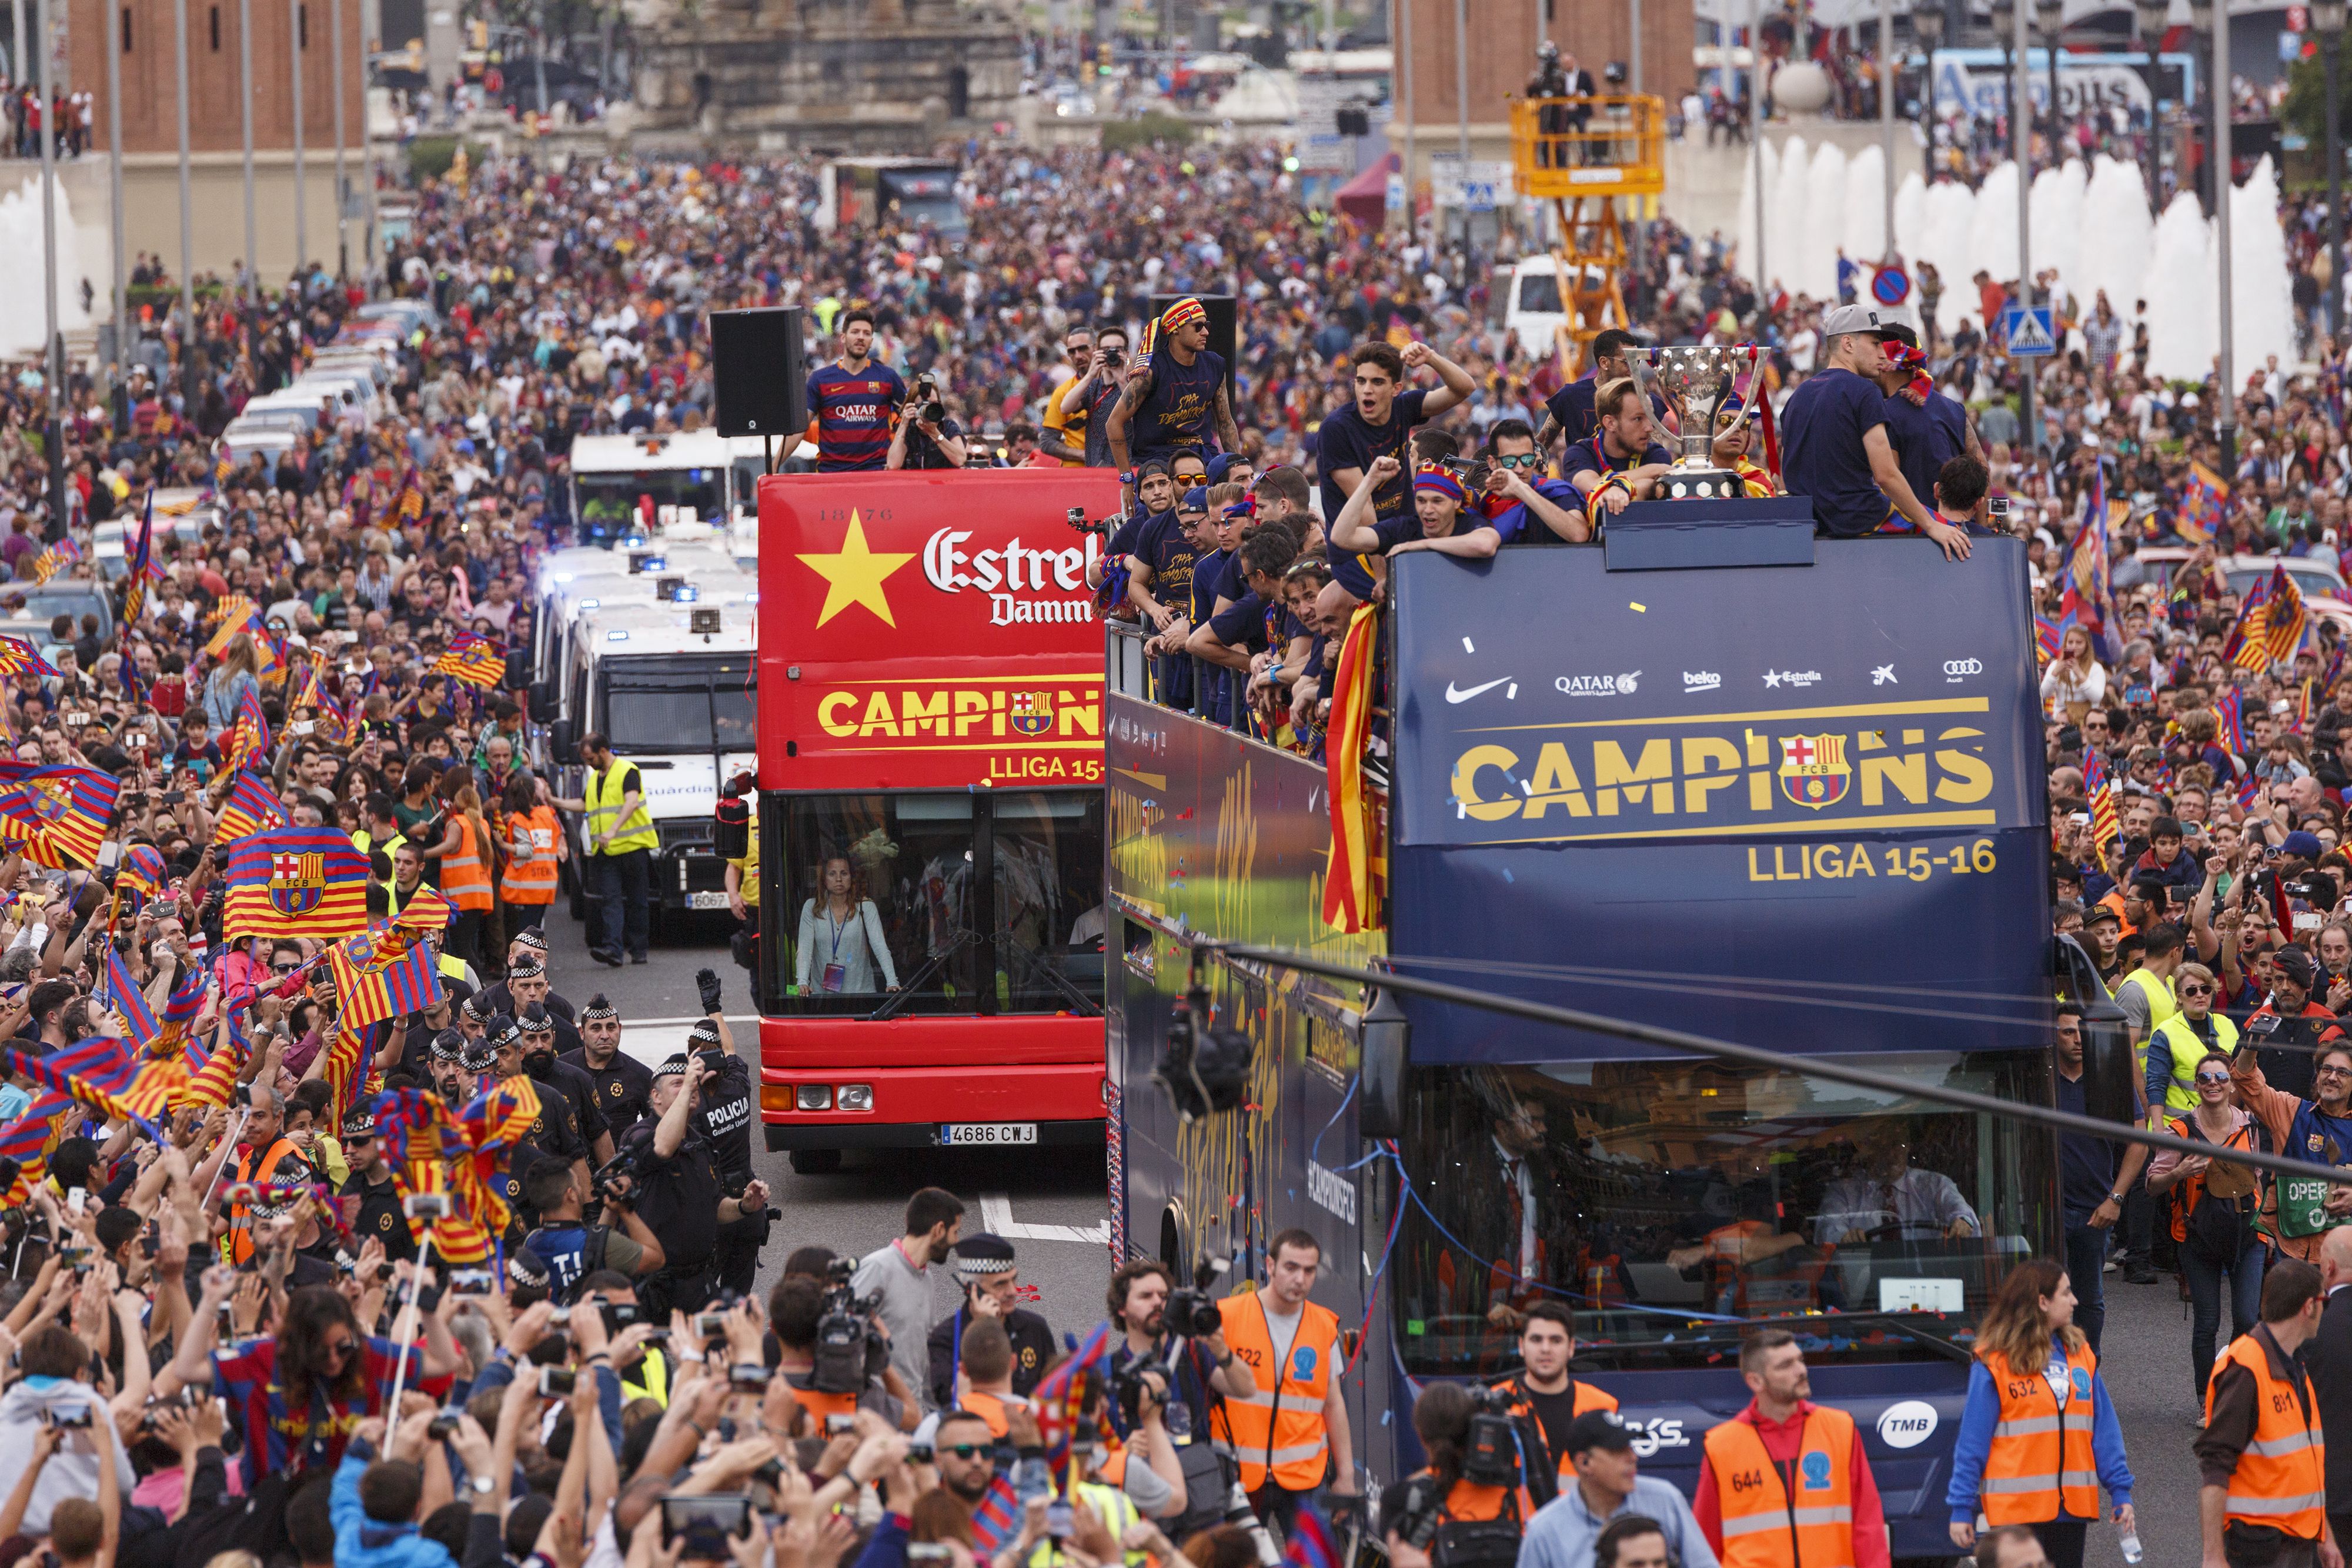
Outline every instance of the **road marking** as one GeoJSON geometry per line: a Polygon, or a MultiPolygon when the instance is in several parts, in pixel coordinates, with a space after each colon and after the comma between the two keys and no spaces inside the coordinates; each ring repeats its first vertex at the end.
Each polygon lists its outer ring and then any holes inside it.
{"type": "Polygon", "coordinates": [[[1020,1223],[1013,1220],[1008,1194],[982,1193],[980,1200],[984,1228],[1007,1239],[1066,1241],[1095,1246],[1107,1246],[1109,1240],[1109,1226],[1108,1218],[1095,1226],[1084,1228],[1061,1225],[1020,1223]]]}

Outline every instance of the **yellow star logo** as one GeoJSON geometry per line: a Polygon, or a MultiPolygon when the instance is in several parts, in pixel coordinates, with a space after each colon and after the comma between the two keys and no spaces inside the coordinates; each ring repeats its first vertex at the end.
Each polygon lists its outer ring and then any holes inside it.
{"type": "Polygon", "coordinates": [[[841,551],[834,554],[802,554],[798,559],[825,579],[829,588],[816,624],[820,628],[851,604],[863,604],[893,628],[896,622],[883,586],[886,579],[914,558],[913,553],[877,553],[869,549],[858,512],[853,509],[841,551]]]}

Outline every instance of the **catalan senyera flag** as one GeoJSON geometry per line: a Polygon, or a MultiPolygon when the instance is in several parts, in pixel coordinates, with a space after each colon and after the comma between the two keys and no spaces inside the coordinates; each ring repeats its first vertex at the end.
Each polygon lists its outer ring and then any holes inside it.
{"type": "Polygon", "coordinates": [[[434,1004],[443,995],[432,944],[412,930],[395,925],[367,932],[331,946],[327,952],[345,1023],[360,1026],[421,1010],[434,1004]]]}
{"type": "Polygon", "coordinates": [[[2091,817],[2094,841],[2104,857],[2119,835],[2119,816],[2115,782],[2110,775],[2104,753],[2093,747],[2086,755],[2084,768],[2085,798],[2091,817]]]}
{"type": "Polygon", "coordinates": [[[2257,671],[2293,658],[2306,632],[2307,615],[2300,591],[2282,564],[2248,592],[2224,653],[2234,667],[2257,671]]]}
{"type": "Polygon", "coordinates": [[[204,650],[208,657],[218,658],[238,631],[258,631],[260,623],[260,607],[247,595],[233,593],[220,597],[204,618],[204,624],[218,628],[204,650]]]}
{"type": "Polygon", "coordinates": [[[0,675],[14,676],[28,673],[44,677],[55,676],[59,673],[56,666],[46,659],[29,641],[13,636],[0,636],[0,675]]]}
{"type": "Polygon", "coordinates": [[[120,794],[121,779],[95,769],[74,765],[25,769],[0,789],[0,838],[26,842],[28,857],[43,866],[61,867],[71,862],[89,868],[95,865],[120,794]]]}
{"type": "Polygon", "coordinates": [[[331,828],[287,827],[250,835],[229,847],[223,932],[231,941],[250,936],[337,938],[367,929],[366,862],[347,836],[331,828]]]}
{"type": "Polygon", "coordinates": [[[266,758],[270,746],[269,727],[261,704],[257,687],[247,685],[241,695],[237,714],[231,726],[224,748],[224,764],[231,769],[241,769],[257,758],[266,758]]]}
{"type": "Polygon", "coordinates": [[[2175,516],[2175,531],[2191,546],[2210,543],[2221,529],[2225,519],[2229,486],[2220,476],[2201,463],[2191,460],[2189,476],[2184,484],[2175,516]]]}
{"type": "Polygon", "coordinates": [[[228,844],[255,833],[271,831],[285,826],[288,821],[280,802],[262,776],[249,769],[239,770],[222,806],[212,841],[215,847],[228,844]]]}
{"type": "Polygon", "coordinates": [[[144,504],[142,519],[131,550],[126,580],[124,608],[122,617],[122,639],[127,648],[131,629],[137,626],[142,613],[153,561],[152,549],[154,490],[152,484],[144,504]]]}
{"type": "Polygon", "coordinates": [[[436,661],[433,670],[469,685],[493,690],[504,680],[505,663],[493,642],[472,632],[461,631],[451,633],[447,650],[436,661]]]}
{"type": "Polygon", "coordinates": [[[1325,744],[1332,844],[1325,882],[1323,916],[1328,925],[1343,932],[1359,932],[1377,926],[1383,852],[1364,781],[1362,760],[1371,716],[1372,666],[1379,622],[1376,606],[1360,605],[1345,633],[1337,664],[1325,744]]]}

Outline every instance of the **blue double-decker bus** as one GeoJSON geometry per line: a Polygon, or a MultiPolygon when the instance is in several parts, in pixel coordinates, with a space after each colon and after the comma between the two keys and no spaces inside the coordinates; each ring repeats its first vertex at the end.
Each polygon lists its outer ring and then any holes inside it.
{"type": "Polygon", "coordinates": [[[1343,936],[1321,920],[1332,827],[1324,767],[1149,702],[1130,639],[1109,639],[1108,902],[1120,962],[1108,966],[1115,1244],[1123,1255],[1228,1261],[1233,1288],[1261,1277],[1266,1239],[1298,1224],[1326,1244],[1318,1297],[1342,1318],[1357,1457],[1383,1482],[1418,1464],[1406,1418],[1417,1380],[1500,1377],[1515,1368],[1517,1314],[1546,1296],[1579,1311],[1577,1375],[1618,1396],[1647,1472],[1694,1486],[1706,1429],[1745,1406],[1738,1344],[1759,1322],[1799,1333],[1818,1398],[1855,1415],[1887,1510],[1895,1556],[1948,1556],[1943,1498],[1978,1317],[2010,1266],[2061,1251],[2054,1135],[2043,1126],[1821,1079],[1809,1060],[1849,1060],[1924,1089],[1972,1089],[2019,1104],[2052,1103],[2049,837],[2026,565],[2017,540],[1985,539],[1959,564],[1921,540],[1819,540],[1798,565],[1616,570],[1603,549],[1508,548],[1486,563],[1415,553],[1394,561],[1383,616],[1376,809],[1389,846],[1378,928],[1343,936]],[[1769,1049],[1781,1064],[1749,1066],[1409,996],[1219,951],[1228,944],[1276,949],[1769,1049]],[[1242,1105],[1186,1123],[1153,1081],[1179,1002],[1196,986],[1256,1045],[1242,1105]]]}

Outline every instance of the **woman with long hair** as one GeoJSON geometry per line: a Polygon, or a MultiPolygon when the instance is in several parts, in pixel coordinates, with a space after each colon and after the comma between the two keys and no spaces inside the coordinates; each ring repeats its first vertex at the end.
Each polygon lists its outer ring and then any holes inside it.
{"type": "Polygon", "coordinates": [[[896,991],[900,988],[877,907],[865,894],[862,877],[848,856],[829,856],[821,866],[819,895],[806,900],[800,915],[795,980],[802,994],[870,993],[879,989],[896,991]]]}
{"type": "Polygon", "coordinates": [[[2061,651],[2044,674],[2040,688],[2042,698],[2052,713],[2062,716],[2071,724],[2079,725],[2084,714],[2105,699],[2108,674],[2096,657],[2089,632],[2080,625],[2069,627],[2063,636],[2061,651]]]}
{"type": "Polygon", "coordinates": [[[2022,1525],[2033,1530],[2053,1568],[2082,1568],[2088,1522],[2098,1516],[2098,1489],[2107,1488],[2119,1535],[2136,1535],[2131,1477],[2117,1417],[2097,1369],[2097,1356],[2073,1321],[2076,1299],[2064,1270],[2053,1261],[2033,1259],[2015,1267],[2001,1283],[1978,1328],[1976,1354],[1947,1489],[1950,1539],[1964,1551],[1974,1548],[1979,1515],[1989,1526],[2022,1525]]]}
{"type": "MultiPolygon", "coordinates": [[[[2194,1388],[2200,1409],[2218,1345],[2223,1275],[2228,1275],[2232,1339],[2248,1333],[2259,1320],[2259,1303],[2268,1249],[2257,1225],[2263,1183],[2252,1168],[2225,1163],[2217,1168],[2212,1155],[2186,1155],[2168,1150],[2155,1155],[2147,1170],[2147,1188],[2153,1197],[2172,1194],[2170,1228],[2192,1304],[2191,1362],[2194,1388]]],[[[2192,1070],[2196,1103],[2171,1115],[2167,1127],[2175,1135],[2221,1148],[2250,1148],[2267,1153],[2274,1146],[2264,1125],[2237,1104],[2231,1054],[2216,1050],[2199,1058],[2192,1070]]],[[[2200,966],[2183,966],[2180,989],[2185,995],[2193,984],[2210,988],[2210,978],[2200,966]]]]}
{"type": "Polygon", "coordinates": [[[204,711],[215,735],[225,737],[239,712],[248,688],[257,699],[259,693],[258,655],[250,632],[239,632],[228,642],[206,679],[203,695],[204,711]]]}

